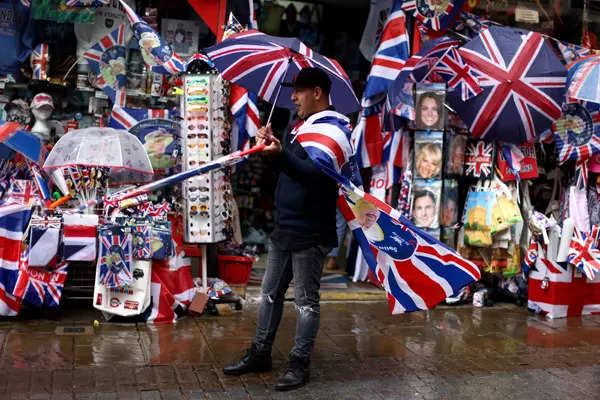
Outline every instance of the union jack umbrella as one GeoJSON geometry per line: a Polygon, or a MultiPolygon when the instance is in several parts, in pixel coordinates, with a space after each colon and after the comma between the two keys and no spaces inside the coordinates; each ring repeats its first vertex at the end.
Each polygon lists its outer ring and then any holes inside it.
{"type": "Polygon", "coordinates": [[[435,31],[445,30],[455,20],[459,13],[464,2],[464,0],[453,0],[434,2],[435,1],[417,0],[405,0],[402,5],[402,9],[414,17],[425,26],[435,31]]]}
{"type": "Polygon", "coordinates": [[[600,251],[597,247],[597,243],[600,232],[600,227],[596,225],[593,225],[591,233],[587,234],[579,231],[579,229],[575,229],[570,243],[568,261],[584,273],[589,280],[594,280],[597,274],[600,270],[600,251]]]}
{"type": "Polygon", "coordinates": [[[150,25],[139,17],[124,0],[119,0],[131,25],[135,37],[140,47],[145,62],[150,65],[153,72],[166,75],[176,75],[185,71],[185,65],[184,61],[158,33],[154,31],[150,25]]]}
{"type": "Polygon", "coordinates": [[[82,56],[87,59],[90,67],[97,76],[96,86],[104,91],[109,97],[112,103],[121,106],[125,106],[126,88],[127,80],[126,71],[125,24],[121,24],[118,28],[114,30],[102,38],[88,50],[82,56]]]}
{"type": "Polygon", "coordinates": [[[508,28],[492,26],[481,31],[478,36],[458,50],[464,61],[480,76],[479,85],[484,89],[481,94],[465,102],[458,95],[450,93],[448,97],[449,102],[469,128],[473,136],[490,141],[497,140],[518,144],[533,140],[540,133],[550,127],[553,121],[560,117],[565,92],[566,70],[551,48],[540,33],[520,31],[508,28]]]}
{"type": "Polygon", "coordinates": [[[318,54],[296,38],[284,38],[266,35],[256,31],[249,31],[234,35],[220,43],[205,49],[207,54],[221,73],[224,79],[241,86],[256,94],[272,104],[290,109],[295,109],[295,105],[291,99],[292,87],[282,87],[281,82],[289,82],[301,69],[311,67],[318,67],[327,73],[332,83],[330,95],[330,101],[340,113],[346,114],[358,111],[361,107],[352,87],[348,76],[337,61],[318,54]]]}
{"type": "Polygon", "coordinates": [[[441,57],[438,63],[431,69],[431,73],[438,73],[447,83],[449,92],[457,92],[456,95],[460,94],[461,99],[465,101],[480,94],[483,90],[479,84],[479,78],[469,65],[461,57],[456,48],[452,47],[447,50],[445,55],[441,57]]]}
{"type": "Polygon", "coordinates": [[[31,55],[31,65],[33,73],[33,78],[39,80],[45,80],[48,78],[49,60],[49,48],[48,44],[43,43],[36,46],[33,51],[31,55]]]}
{"type": "Polygon", "coordinates": [[[600,55],[592,55],[576,59],[567,66],[567,77],[568,97],[569,101],[582,100],[600,103],[600,55]]]}
{"type": "Polygon", "coordinates": [[[98,260],[98,268],[100,269],[99,278],[99,283],[108,287],[118,287],[133,284],[133,277],[131,269],[132,257],[132,237],[130,233],[118,228],[114,229],[110,229],[101,230],[100,239],[101,254],[98,260]]]}

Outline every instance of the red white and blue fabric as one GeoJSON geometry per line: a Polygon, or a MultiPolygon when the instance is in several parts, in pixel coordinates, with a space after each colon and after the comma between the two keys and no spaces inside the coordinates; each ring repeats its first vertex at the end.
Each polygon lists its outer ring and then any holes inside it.
{"type": "Polygon", "coordinates": [[[35,185],[40,196],[44,200],[50,200],[50,190],[48,180],[46,179],[39,166],[36,164],[29,162],[29,168],[35,185]]]}
{"type": "Polygon", "coordinates": [[[152,257],[151,234],[151,227],[149,223],[144,224],[140,224],[133,226],[132,231],[133,239],[133,246],[132,255],[134,259],[149,259],[152,257]]]}
{"type": "Polygon", "coordinates": [[[351,162],[352,148],[350,141],[350,129],[348,120],[337,112],[325,111],[313,115],[296,129],[296,138],[316,165],[341,185],[347,199],[353,203],[360,199],[368,202],[379,211],[378,223],[383,238],[377,241],[368,238],[348,204],[340,200],[338,204],[357,240],[371,270],[377,277],[386,290],[391,313],[399,313],[431,308],[446,298],[458,292],[461,288],[474,281],[480,279],[480,273],[476,266],[461,257],[453,250],[419,230],[388,205],[356,187],[348,175],[343,175],[345,164],[351,162]]]}
{"type": "Polygon", "coordinates": [[[412,173],[411,169],[408,164],[403,170],[400,185],[400,191],[398,201],[397,208],[401,215],[406,218],[410,218],[411,213],[412,187],[412,173]]]}
{"type": "Polygon", "coordinates": [[[540,133],[547,129],[561,114],[561,106],[565,93],[566,70],[542,35],[534,32],[523,32],[513,29],[493,26],[481,31],[479,35],[458,50],[462,58],[479,76],[479,85],[485,90],[477,96],[465,102],[459,96],[449,93],[447,99],[468,127],[473,136],[491,141],[496,140],[518,144],[533,140],[540,133]]]}
{"type": "Polygon", "coordinates": [[[404,0],[402,4],[402,9],[417,19],[422,24],[426,27],[435,31],[441,31],[446,30],[449,26],[457,17],[465,0],[449,0],[445,2],[436,2],[424,0],[404,0]],[[440,5],[445,8],[441,9],[440,5]]]}
{"type": "Polygon", "coordinates": [[[283,38],[267,35],[254,31],[247,31],[233,36],[215,45],[205,49],[207,54],[221,73],[224,79],[241,86],[256,94],[266,101],[281,107],[292,109],[297,108],[291,99],[292,88],[282,86],[281,82],[291,82],[296,75],[301,69],[309,67],[318,67],[327,73],[332,83],[330,95],[330,103],[335,105],[336,109],[341,113],[346,114],[358,111],[360,107],[348,76],[336,60],[330,59],[315,52],[299,40],[294,38],[283,38]]]}
{"type": "Polygon", "coordinates": [[[558,161],[560,165],[569,160],[588,160],[594,154],[600,152],[600,120],[597,105],[583,102],[576,103],[568,103],[563,106],[563,116],[552,124],[552,129],[556,145],[556,150],[558,154],[558,161]]]}
{"type": "Polygon", "coordinates": [[[125,41],[126,37],[125,32],[125,24],[121,24],[119,27],[103,37],[89,49],[83,53],[83,57],[87,59],[90,67],[97,76],[96,86],[104,91],[110,99],[112,103],[121,106],[125,106],[127,80],[126,73],[126,62],[127,54],[125,41]],[[119,69],[114,70],[115,65],[121,68],[119,69]]]}
{"type": "Polygon", "coordinates": [[[110,0],[66,0],[64,4],[68,7],[99,7],[110,4],[110,0]]]}
{"type": "Polygon", "coordinates": [[[138,16],[124,0],[119,0],[131,25],[134,35],[139,44],[146,63],[149,64],[153,72],[165,75],[176,75],[185,71],[184,61],[158,33],[146,22],[138,16]],[[150,51],[147,51],[143,45],[146,39],[152,42],[150,51]]]}
{"type": "Polygon", "coordinates": [[[383,133],[383,158],[382,160],[385,165],[386,171],[386,189],[390,188],[395,184],[401,182],[402,178],[403,153],[406,148],[409,139],[407,131],[403,130],[397,131],[388,131],[383,133]]]}
{"type": "Polygon", "coordinates": [[[19,204],[32,205],[42,198],[41,197],[36,185],[33,180],[29,180],[10,178],[10,185],[6,194],[5,199],[10,202],[19,203],[19,204]]]}
{"type": "Polygon", "coordinates": [[[29,245],[29,260],[28,265],[31,267],[44,267],[48,265],[53,258],[57,257],[58,251],[60,228],[60,220],[56,220],[56,222],[49,222],[43,219],[33,219],[30,226],[29,245]]]}
{"type": "Polygon", "coordinates": [[[590,55],[585,57],[579,58],[567,65],[567,81],[566,81],[568,100],[571,101],[582,100],[600,103],[600,55],[590,55]]]}
{"type": "Polygon", "coordinates": [[[56,257],[44,268],[37,268],[28,266],[28,259],[29,253],[27,249],[21,254],[18,277],[13,292],[15,297],[25,303],[38,308],[46,307],[50,308],[54,308],[59,306],[63,288],[67,277],[68,269],[68,263],[65,261],[58,263],[56,257]]]}
{"type": "Polygon", "coordinates": [[[48,78],[49,62],[49,47],[47,43],[43,43],[36,46],[33,50],[31,56],[32,75],[33,79],[41,80],[45,80],[48,78]]]}
{"type": "Polygon", "coordinates": [[[410,56],[409,39],[406,27],[406,17],[400,6],[402,0],[395,0],[394,4],[385,24],[379,45],[371,64],[371,68],[366,83],[363,98],[369,98],[379,93],[386,92],[391,83],[396,79],[410,56]]]}
{"type": "Polygon", "coordinates": [[[600,275],[591,281],[585,276],[577,277],[574,273],[574,267],[569,264],[565,266],[545,258],[540,257],[536,262],[536,268],[531,270],[529,274],[528,297],[528,308],[538,310],[550,318],[560,318],[600,313],[600,275]],[[545,279],[548,285],[542,285],[545,279]]]}
{"type": "Polygon", "coordinates": [[[186,59],[184,63],[184,68],[186,72],[192,62],[197,61],[201,61],[207,64],[210,68],[214,68],[214,65],[210,59],[203,53],[196,53],[186,59]]]}
{"type": "Polygon", "coordinates": [[[40,138],[34,134],[21,128],[20,124],[8,122],[12,125],[12,129],[5,129],[9,127],[3,125],[7,124],[9,123],[0,120],[0,126],[4,132],[0,136],[0,142],[8,147],[24,156],[28,160],[35,163],[40,164],[42,163],[42,156],[43,144],[40,138]]]}
{"type": "Polygon", "coordinates": [[[466,146],[464,163],[466,168],[465,175],[475,178],[486,178],[493,173],[495,148],[493,142],[489,143],[481,140],[470,140],[466,146]]]}
{"type": "Polygon", "coordinates": [[[597,274],[600,270],[600,251],[597,246],[599,234],[600,234],[600,227],[593,225],[591,233],[587,234],[582,232],[575,228],[570,244],[568,256],[568,262],[576,267],[585,274],[589,280],[594,280],[597,274]]]}
{"type": "Polygon", "coordinates": [[[24,237],[24,232],[31,216],[31,208],[22,204],[4,203],[0,205],[0,315],[8,316],[17,315],[20,309],[21,301],[14,296],[13,293],[18,276],[22,245],[22,241],[24,237]]]}
{"type": "Polygon", "coordinates": [[[444,36],[426,42],[418,52],[409,58],[395,81],[389,86],[388,95],[389,103],[385,106],[384,127],[385,130],[397,130],[402,128],[401,124],[399,119],[393,117],[393,115],[400,116],[413,120],[415,116],[414,107],[413,91],[412,90],[414,82],[419,82],[427,76],[431,67],[438,63],[439,59],[445,54],[448,49],[454,46],[458,46],[460,42],[444,36]]]}
{"type": "Polygon", "coordinates": [[[191,303],[196,293],[191,271],[191,259],[185,256],[184,251],[179,251],[176,255],[172,255],[168,260],[160,261],[153,260],[151,280],[151,306],[142,314],[142,318],[148,323],[159,324],[172,323],[176,322],[179,313],[185,310],[191,303]]]}
{"type": "Polygon", "coordinates": [[[131,233],[119,228],[108,228],[100,230],[100,248],[98,260],[99,276],[99,283],[108,288],[129,285],[133,283],[132,266],[132,238],[131,233]]]}
{"type": "Polygon", "coordinates": [[[588,48],[569,43],[554,39],[563,57],[566,64],[570,64],[572,62],[576,60],[587,56],[591,54],[591,50],[588,48]]]}
{"type": "Polygon", "coordinates": [[[96,235],[98,223],[98,216],[89,214],[63,214],[63,231],[62,252],[63,258],[69,261],[96,261],[96,235]]]}
{"type": "Polygon", "coordinates": [[[246,89],[238,85],[232,84],[230,92],[230,108],[231,112],[234,117],[234,122],[232,126],[231,145],[233,151],[242,150],[246,150],[250,148],[250,138],[256,136],[260,123],[260,119],[257,104],[257,98],[256,94],[248,92],[246,89]]]}
{"type": "Polygon", "coordinates": [[[530,243],[527,250],[523,261],[524,267],[523,269],[526,274],[528,270],[534,269],[536,261],[539,255],[538,247],[540,245],[537,240],[533,235],[530,240],[530,243]]]}
{"type": "Polygon", "coordinates": [[[382,163],[383,144],[382,129],[382,111],[385,100],[385,95],[379,95],[368,99],[364,98],[362,102],[363,106],[358,123],[352,133],[352,143],[355,150],[356,161],[359,168],[366,168],[378,165],[382,163]]]}
{"type": "Polygon", "coordinates": [[[447,83],[449,92],[458,92],[462,100],[465,101],[480,94],[483,90],[479,85],[479,79],[477,75],[468,64],[464,62],[457,49],[453,47],[448,49],[445,55],[441,57],[439,61],[432,70],[432,73],[438,73],[447,83]]]}

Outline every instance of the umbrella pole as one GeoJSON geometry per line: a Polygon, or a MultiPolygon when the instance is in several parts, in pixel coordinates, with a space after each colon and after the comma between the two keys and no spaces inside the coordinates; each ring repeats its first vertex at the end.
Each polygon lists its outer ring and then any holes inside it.
{"type": "Polygon", "coordinates": [[[275,106],[280,94],[281,89],[281,85],[286,76],[288,71],[291,58],[288,58],[288,61],[285,72],[282,77],[280,83],[279,81],[277,93],[272,105],[267,122],[266,122],[265,126],[269,125],[272,117],[275,106]]]}

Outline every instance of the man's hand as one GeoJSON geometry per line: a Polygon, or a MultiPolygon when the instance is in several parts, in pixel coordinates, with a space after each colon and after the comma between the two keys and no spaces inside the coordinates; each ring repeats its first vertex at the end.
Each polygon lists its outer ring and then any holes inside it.
{"type": "Polygon", "coordinates": [[[281,145],[280,140],[273,136],[272,136],[269,143],[259,138],[257,140],[257,144],[261,144],[263,143],[267,146],[263,149],[262,153],[268,155],[272,155],[280,153],[282,149],[281,145]]]}
{"type": "Polygon", "coordinates": [[[257,143],[263,143],[267,145],[268,146],[270,145],[272,140],[276,139],[273,134],[273,131],[270,123],[265,126],[261,127],[257,132],[257,143]]]}

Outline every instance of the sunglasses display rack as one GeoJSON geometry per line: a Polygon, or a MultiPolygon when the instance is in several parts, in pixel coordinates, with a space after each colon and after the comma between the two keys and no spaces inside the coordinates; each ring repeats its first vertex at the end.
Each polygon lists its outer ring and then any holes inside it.
{"type": "MultiPolygon", "coordinates": [[[[229,92],[229,85],[216,74],[198,74],[184,76],[184,92],[182,104],[182,139],[183,170],[190,170],[230,153],[229,92]]],[[[230,210],[231,195],[230,168],[216,170],[187,180],[183,184],[185,231],[185,241],[189,243],[215,243],[227,239],[231,234],[232,221],[230,210]]]]}

